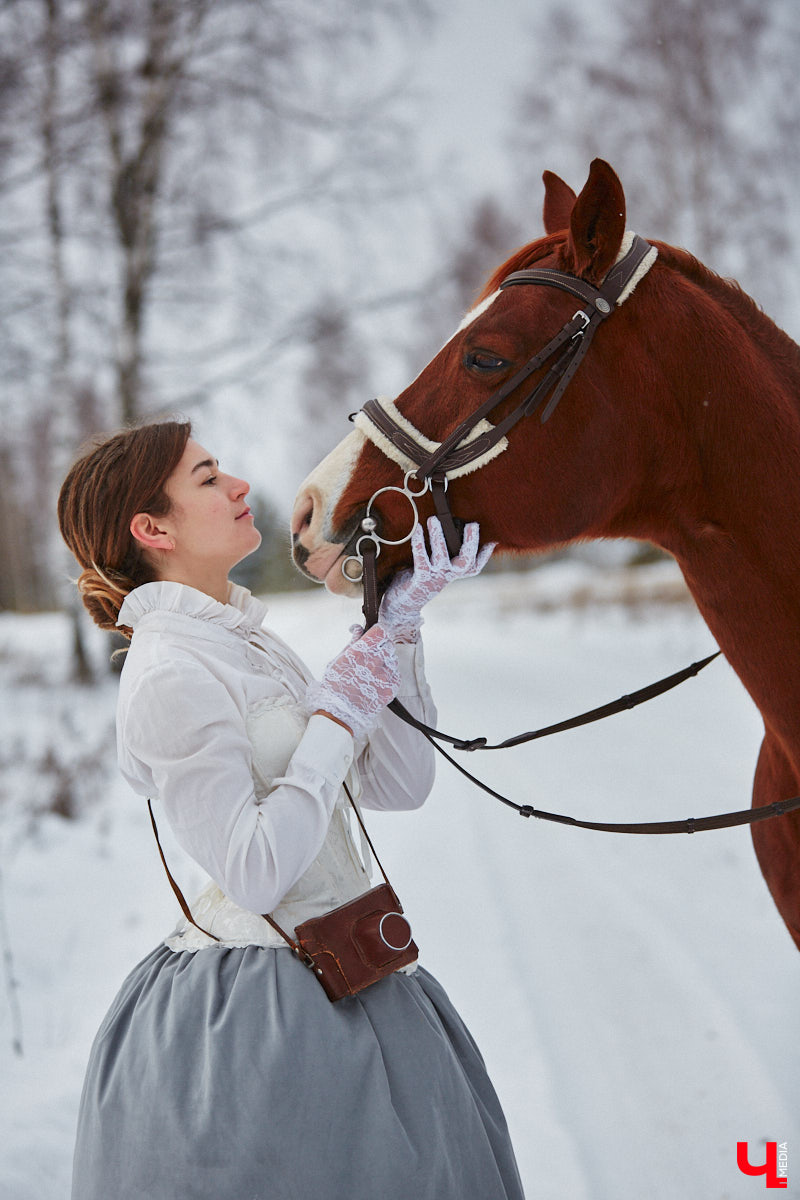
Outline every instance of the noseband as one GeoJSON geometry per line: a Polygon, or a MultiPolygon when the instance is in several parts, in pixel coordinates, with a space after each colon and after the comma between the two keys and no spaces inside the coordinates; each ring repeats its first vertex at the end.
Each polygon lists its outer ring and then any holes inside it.
{"type": "MultiPolygon", "coordinates": [[[[371,399],[355,417],[355,426],[405,472],[403,486],[384,486],[369,499],[363,520],[350,541],[353,551],[342,562],[342,572],[350,582],[363,581],[366,627],[378,621],[379,597],[376,561],[382,545],[400,545],[410,539],[419,521],[416,500],[430,490],[452,559],[461,547],[461,532],[446,500],[448,481],[481,467],[508,447],[506,435],[520,420],[544,405],[539,421],[544,424],[551,416],[586,353],[598,327],[624,302],[655,260],[657,250],[636,234],[626,234],[627,247],[599,287],[554,268],[533,268],[512,273],[500,285],[500,290],[521,284],[555,287],[578,298],[583,305],[550,341],[439,444],[432,442],[386,401],[371,399]],[[405,496],[414,515],[411,529],[405,536],[392,540],[382,537],[372,510],[377,497],[390,492],[405,496]],[[508,415],[494,426],[486,418],[499,404],[549,361],[549,370],[508,415]],[[412,491],[412,478],[421,486],[412,491]]],[[[442,748],[441,740],[462,751],[504,749],[584,725],[632,708],[667,691],[697,673],[719,656],[720,651],[633,694],[560,723],[513,737],[492,746],[485,737],[462,739],[433,728],[415,718],[396,698],[388,707],[405,722],[420,731],[440,754],[473,783],[521,815],[597,831],[630,834],[677,834],[752,824],[800,809],[800,796],[755,809],[682,820],[623,824],[587,821],[515,803],[473,775],[442,748]]]]}

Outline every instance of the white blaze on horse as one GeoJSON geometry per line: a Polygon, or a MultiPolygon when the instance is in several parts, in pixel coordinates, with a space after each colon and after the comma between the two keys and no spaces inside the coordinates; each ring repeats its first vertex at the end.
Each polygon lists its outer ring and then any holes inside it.
{"type": "MultiPolygon", "coordinates": [[[[719,278],[683,250],[634,238],[644,255],[591,339],[581,337],[579,311],[595,313],[577,292],[547,285],[547,272],[583,283],[587,296],[600,295],[631,249],[622,188],[610,166],[597,159],[579,197],[552,173],[545,173],[545,237],[525,246],[496,270],[478,303],[447,344],[395,402],[373,402],[357,419],[359,425],[310,475],[299,491],[292,523],[295,561],[307,573],[337,592],[357,593],[360,586],[342,573],[342,564],[353,552],[369,499],[381,488],[399,489],[423,458],[447,478],[446,510],[465,520],[479,520],[483,539],[497,541],[500,551],[538,551],[589,538],[637,538],[657,544],[676,558],[707,625],[763,715],[765,734],[756,770],[752,804],[761,807],[800,793],[800,350],[736,285],[719,278]],[[448,443],[468,417],[482,411],[483,427],[471,433],[487,450],[474,458],[461,436],[455,459],[448,443]],[[524,419],[509,421],[541,385],[524,419]],[[569,379],[558,395],[560,369],[569,379]],[[539,351],[555,347],[541,364],[539,351]]],[[[794,812],[752,827],[761,869],[786,925],[800,948],[800,814],[794,812]]],[[[373,511],[382,537],[402,544],[382,546],[378,567],[384,579],[408,561],[409,504],[398,489],[378,496],[373,511]]],[[[442,503],[442,485],[437,498],[432,487],[414,501],[424,518],[442,503]]]]}

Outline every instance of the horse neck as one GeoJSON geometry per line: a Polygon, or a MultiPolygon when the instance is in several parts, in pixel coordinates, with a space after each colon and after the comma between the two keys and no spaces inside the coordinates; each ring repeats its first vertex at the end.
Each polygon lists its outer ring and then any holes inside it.
{"type": "Polygon", "coordinates": [[[771,355],[767,346],[740,334],[722,348],[700,345],[691,376],[683,367],[674,386],[680,387],[690,441],[684,448],[692,465],[680,518],[654,538],[676,557],[698,606],[718,643],[760,710],[768,731],[778,738],[800,774],[800,562],[800,414],[797,401],[799,357],[771,355]]]}
{"type": "Polygon", "coordinates": [[[796,596],[797,580],[793,589],[770,577],[770,562],[742,551],[741,545],[725,545],[726,535],[711,533],[703,546],[676,549],[675,555],[698,608],[726,657],[748,691],[763,717],[766,730],[778,739],[800,773],[800,730],[797,719],[800,708],[800,654],[798,634],[800,627],[800,606],[796,596]]]}

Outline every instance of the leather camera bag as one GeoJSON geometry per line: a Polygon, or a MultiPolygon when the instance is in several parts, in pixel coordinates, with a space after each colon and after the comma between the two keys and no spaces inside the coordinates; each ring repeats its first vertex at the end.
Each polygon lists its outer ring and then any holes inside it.
{"type": "Polygon", "coordinates": [[[404,966],[417,961],[418,949],[412,939],[411,928],[377,854],[347,784],[342,784],[371,851],[384,877],[384,883],[327,913],[307,920],[296,927],[294,941],[267,913],[262,916],[287,942],[304,963],[312,970],[332,1002],[353,995],[404,966]]]}
{"type": "MultiPolygon", "coordinates": [[[[418,949],[412,939],[411,928],[374,848],[346,783],[344,789],[373,855],[384,877],[384,882],[350,901],[322,915],[307,920],[296,927],[294,940],[267,914],[261,914],[313,972],[332,1002],[354,994],[418,959],[418,949]]],[[[216,942],[220,940],[195,921],[179,887],[170,872],[163,853],[151,804],[148,800],[151,821],[162,862],[171,886],[188,921],[216,942]]]]}
{"type": "Polygon", "coordinates": [[[402,967],[417,961],[418,950],[412,939],[411,929],[395,893],[387,881],[329,912],[301,923],[295,930],[296,943],[265,913],[265,918],[285,939],[316,976],[331,1001],[353,995],[402,967]]]}

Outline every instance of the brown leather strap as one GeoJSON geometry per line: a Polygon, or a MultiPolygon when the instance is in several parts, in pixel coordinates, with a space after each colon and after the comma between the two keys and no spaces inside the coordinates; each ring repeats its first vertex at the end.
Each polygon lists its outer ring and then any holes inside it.
{"type": "Polygon", "coordinates": [[[299,944],[287,934],[269,914],[264,913],[260,915],[288,944],[298,956],[306,960],[307,958],[299,944]]]}
{"type": "Polygon", "coordinates": [[[170,884],[186,919],[200,931],[215,941],[219,941],[220,939],[199,925],[194,919],[187,903],[178,885],[172,875],[167,864],[160,840],[151,801],[148,797],[148,807],[153,830],[163,866],[170,884]]]}
{"type": "Polygon", "coordinates": [[[364,836],[369,846],[371,852],[380,870],[387,885],[391,888],[391,884],[366,828],[360,813],[345,781],[342,786],[352,807],[364,836]]]}
{"type": "Polygon", "coordinates": [[[425,457],[428,452],[411,434],[397,425],[393,417],[386,413],[377,399],[370,399],[363,406],[362,412],[368,417],[372,424],[414,463],[418,463],[425,457]]]}
{"type": "Polygon", "coordinates": [[[378,621],[380,599],[376,560],[379,548],[373,538],[365,535],[359,540],[359,545],[364,547],[359,549],[363,566],[362,584],[363,590],[363,610],[365,617],[366,627],[369,628],[378,621]]]}
{"type": "MultiPolygon", "coordinates": [[[[434,472],[444,473],[456,467],[465,465],[480,457],[500,441],[517,422],[532,412],[535,405],[531,403],[533,395],[541,398],[544,381],[529,395],[499,424],[465,444],[461,444],[479,422],[486,417],[507,397],[531,375],[548,361],[558,349],[564,353],[570,341],[583,331],[589,318],[577,313],[543,348],[534,355],[508,380],[468,417],[431,453],[417,447],[417,457],[409,453],[419,464],[415,474],[417,478],[430,477],[434,472]]],[[[364,409],[373,420],[373,409],[365,404],[364,409]]]]}
{"type": "MultiPolygon", "coordinates": [[[[365,838],[387,885],[391,890],[392,886],[374,846],[347,784],[343,781],[342,786],[352,807],[365,838]]],[[[280,925],[275,921],[271,914],[261,914],[264,920],[285,940],[298,956],[307,961],[311,961],[296,941],[290,937],[280,925]]]]}
{"type": "Polygon", "coordinates": [[[587,725],[634,708],[666,693],[697,674],[722,654],[720,650],[703,659],[694,662],[681,670],[654,682],[634,692],[560,722],[510,737],[500,742],[491,744],[485,736],[463,738],[433,727],[415,717],[396,699],[387,706],[408,724],[433,738],[447,742],[460,751],[492,750],[505,749],[587,725]]]}
{"type": "Polygon", "coordinates": [[[610,268],[602,283],[598,286],[555,268],[535,267],[520,270],[509,275],[500,283],[500,289],[520,284],[538,284],[555,287],[568,292],[587,304],[597,306],[597,299],[603,299],[612,310],[619,301],[620,296],[652,248],[652,244],[635,234],[628,253],[610,268]]]}
{"type": "Polygon", "coordinates": [[[619,302],[619,297],[653,247],[649,242],[639,236],[635,235],[630,249],[626,255],[611,267],[601,285],[600,290],[603,296],[615,305],[619,302]]]}
{"type": "MultiPolygon", "coordinates": [[[[590,319],[589,314],[576,314],[548,343],[525,363],[522,368],[464,420],[432,451],[427,449],[407,430],[397,425],[393,417],[386,413],[377,399],[371,399],[365,403],[362,410],[376,428],[416,464],[415,476],[420,479],[444,473],[474,461],[496,445],[517,422],[534,410],[529,395],[498,425],[462,445],[477,424],[491,413],[500,403],[555,354],[585,329],[590,319]]],[[[603,315],[596,311],[596,324],[603,315]]],[[[540,397],[541,383],[535,394],[540,397]]]]}
{"type": "Polygon", "coordinates": [[[445,539],[448,554],[451,559],[459,553],[461,547],[462,539],[456,520],[450,510],[446,494],[447,486],[446,479],[437,477],[430,480],[430,488],[436,514],[439,519],[445,539]]]}
{"type": "MultiPolygon", "coordinates": [[[[148,797],[148,807],[152,826],[160,857],[169,882],[185,917],[190,923],[207,936],[218,942],[221,940],[198,924],[194,919],[182,892],[170,871],[163,851],[153,811],[151,800],[148,797]]],[[[374,846],[347,784],[343,781],[342,785],[375,860],[387,885],[391,888],[391,884],[374,846]]],[[[260,915],[279,933],[298,955],[305,957],[301,948],[274,920],[268,913],[260,915]]]]}
{"type": "Polygon", "coordinates": [[[453,766],[479,788],[526,818],[533,817],[542,820],[584,829],[611,833],[641,835],[687,834],[753,824],[800,810],[800,797],[779,801],[767,806],[695,818],[657,822],[617,823],[593,822],[536,808],[531,805],[520,805],[493,789],[468,771],[428,735],[424,734],[439,753],[453,766]]]}
{"type": "Polygon", "coordinates": [[[437,449],[420,457],[421,448],[384,413],[376,421],[378,405],[374,401],[365,406],[365,411],[391,440],[400,445],[393,430],[404,438],[403,451],[419,464],[416,476],[422,478],[474,461],[500,440],[522,417],[530,414],[555,384],[555,389],[541,417],[543,424],[551,415],[584,355],[596,329],[614,310],[620,295],[652,247],[637,234],[627,255],[614,265],[599,288],[583,280],[553,268],[533,268],[513,273],[500,283],[501,290],[519,284],[540,284],[557,288],[579,298],[586,306],[586,311],[578,313],[505,384],[458,426],[437,449]],[[554,368],[529,396],[495,428],[466,445],[460,445],[480,420],[484,418],[531,374],[545,364],[560,348],[562,352],[554,368]]]}

